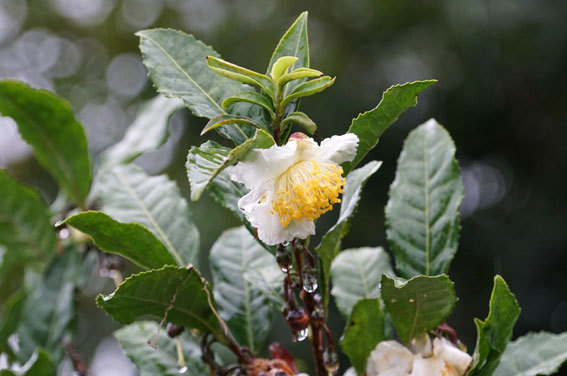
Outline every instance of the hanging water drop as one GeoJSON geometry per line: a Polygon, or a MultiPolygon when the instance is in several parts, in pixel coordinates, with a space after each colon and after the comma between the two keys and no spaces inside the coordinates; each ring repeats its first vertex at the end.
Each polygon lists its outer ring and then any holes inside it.
{"type": "Polygon", "coordinates": [[[305,340],[308,336],[309,330],[310,329],[306,328],[296,332],[292,339],[295,342],[301,342],[305,340]]]}
{"type": "Polygon", "coordinates": [[[310,266],[305,266],[303,269],[302,275],[303,281],[303,288],[306,292],[311,293],[313,293],[318,287],[317,273],[316,273],[315,269],[310,266]]]}
{"type": "Polygon", "coordinates": [[[292,267],[292,262],[290,253],[287,251],[286,247],[281,244],[278,246],[278,250],[275,257],[278,264],[283,273],[288,273],[288,272],[292,267]]]}
{"type": "Polygon", "coordinates": [[[177,371],[179,374],[183,374],[187,372],[188,371],[188,367],[186,366],[179,366],[177,367],[177,371]]]}

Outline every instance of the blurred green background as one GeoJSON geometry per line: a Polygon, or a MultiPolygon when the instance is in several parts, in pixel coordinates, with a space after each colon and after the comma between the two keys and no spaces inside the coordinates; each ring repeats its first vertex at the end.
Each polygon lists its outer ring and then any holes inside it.
{"type": "MultiPolygon", "coordinates": [[[[51,89],[69,101],[85,127],[93,155],[120,139],[142,102],[156,95],[141,62],[135,30],[164,26],[191,33],[217,50],[226,60],[263,72],[279,38],[299,13],[308,9],[311,66],[337,78],[335,85],[321,94],[304,100],[300,106],[318,123],[321,137],[346,132],[352,118],[376,105],[385,89],[393,84],[434,77],[440,82],[420,95],[418,106],[408,111],[384,136],[369,158],[385,161],[379,172],[368,183],[349,235],[344,242],[345,247],[386,245],[383,210],[403,140],[411,129],[433,116],[448,129],[456,143],[466,189],[462,212],[461,246],[449,272],[461,299],[450,322],[470,349],[474,347],[475,331],[472,318],[486,316],[493,275],[501,273],[515,293],[523,309],[514,336],[533,330],[567,331],[567,106],[567,1],[504,1],[327,0],[323,1],[219,0],[0,0],[0,76],[23,80],[33,86],[51,89]]],[[[184,162],[189,147],[206,141],[198,134],[205,122],[181,111],[172,118],[170,139],[160,150],[144,155],[136,161],[152,173],[167,171],[189,197],[184,162]]],[[[0,118],[0,165],[27,183],[40,188],[47,201],[55,197],[56,184],[34,161],[26,145],[20,142],[13,122],[0,118]]],[[[232,216],[206,197],[192,206],[201,232],[203,261],[216,237],[226,228],[238,224],[232,216]]],[[[92,356],[95,344],[117,326],[92,303],[95,286],[85,293],[78,345],[92,356]]],[[[110,365],[94,356],[92,371],[107,375],[133,373],[110,365]]],[[[106,339],[96,352],[119,353],[113,341],[106,339]]],[[[278,320],[274,337],[287,337],[283,320],[278,320]]],[[[294,353],[309,351],[307,345],[287,342],[294,353]]],[[[340,333],[343,325],[333,318],[334,333],[340,333]]],[[[97,288],[112,288],[102,279],[97,288]]],[[[321,227],[329,226],[332,219],[321,220],[321,227]]]]}

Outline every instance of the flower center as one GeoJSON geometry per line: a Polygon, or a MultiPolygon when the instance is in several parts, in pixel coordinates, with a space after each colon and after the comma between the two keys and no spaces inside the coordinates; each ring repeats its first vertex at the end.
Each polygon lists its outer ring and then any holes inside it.
{"type": "Polygon", "coordinates": [[[285,228],[293,220],[303,220],[301,219],[313,220],[332,209],[332,205],[341,201],[338,197],[344,190],[345,179],[341,175],[343,171],[342,167],[332,164],[325,163],[320,166],[314,161],[299,161],[279,176],[276,186],[276,192],[273,202],[272,213],[277,213],[280,218],[280,222],[285,228]]]}

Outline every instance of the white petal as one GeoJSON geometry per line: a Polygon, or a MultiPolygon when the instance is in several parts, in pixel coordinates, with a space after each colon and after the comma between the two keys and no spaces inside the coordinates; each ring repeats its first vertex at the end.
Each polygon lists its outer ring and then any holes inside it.
{"type": "Polygon", "coordinates": [[[356,155],[356,152],[359,140],[356,134],[350,133],[338,136],[333,136],[322,141],[320,146],[319,155],[321,161],[331,162],[336,164],[340,164],[346,161],[352,161],[356,155]]]}
{"type": "Polygon", "coordinates": [[[255,149],[248,154],[245,161],[239,161],[236,165],[227,168],[230,178],[234,181],[244,184],[247,188],[252,189],[275,177],[280,175],[296,162],[297,157],[296,154],[297,142],[290,142],[283,146],[273,146],[267,149],[255,149]]]}
{"type": "Polygon", "coordinates": [[[409,348],[415,354],[419,353],[424,357],[428,357],[432,355],[433,348],[432,347],[432,343],[430,337],[426,332],[421,337],[415,338],[411,340],[409,348]]]}
{"type": "Polygon", "coordinates": [[[314,222],[304,219],[301,221],[292,220],[285,228],[280,222],[280,218],[276,213],[272,214],[272,201],[274,194],[274,182],[272,181],[260,187],[254,188],[246,195],[241,198],[238,202],[239,209],[244,212],[246,218],[252,226],[258,229],[258,238],[268,245],[273,245],[298,238],[303,239],[315,233],[315,227],[314,222]]]}
{"type": "Polygon", "coordinates": [[[443,339],[436,338],[433,343],[434,348],[434,352],[436,356],[444,361],[450,368],[454,369],[457,375],[463,375],[472,361],[472,357],[468,354],[460,350],[447,340],[443,338],[443,339]]]}
{"type": "Polygon", "coordinates": [[[367,363],[367,376],[404,375],[409,375],[412,369],[413,355],[406,347],[395,341],[381,341],[371,353],[367,363]]]}
{"type": "Polygon", "coordinates": [[[442,365],[439,361],[435,356],[427,358],[424,358],[420,355],[416,355],[414,359],[412,372],[410,376],[442,376],[442,365]]]}

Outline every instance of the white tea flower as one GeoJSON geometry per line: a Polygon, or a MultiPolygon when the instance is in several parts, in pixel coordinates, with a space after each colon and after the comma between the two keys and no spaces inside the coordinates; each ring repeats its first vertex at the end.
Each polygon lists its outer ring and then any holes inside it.
{"type": "Polygon", "coordinates": [[[451,342],[443,338],[434,338],[432,346],[429,336],[427,335],[417,341],[412,342],[410,347],[412,351],[395,341],[381,341],[370,354],[367,364],[367,376],[463,376],[472,361],[472,357],[468,354],[455,347],[451,342]]]}
{"type": "Polygon", "coordinates": [[[336,136],[323,140],[320,145],[303,134],[294,134],[285,146],[274,146],[267,149],[256,149],[249,153],[246,159],[229,168],[230,179],[244,184],[251,191],[238,201],[238,207],[245,215],[247,219],[258,231],[258,237],[267,244],[273,245],[298,238],[304,238],[315,233],[314,220],[331,209],[333,204],[340,202],[339,195],[344,192],[345,179],[341,176],[343,171],[339,164],[346,161],[351,161],[355,156],[359,138],[351,133],[340,136],[336,136]]]}

